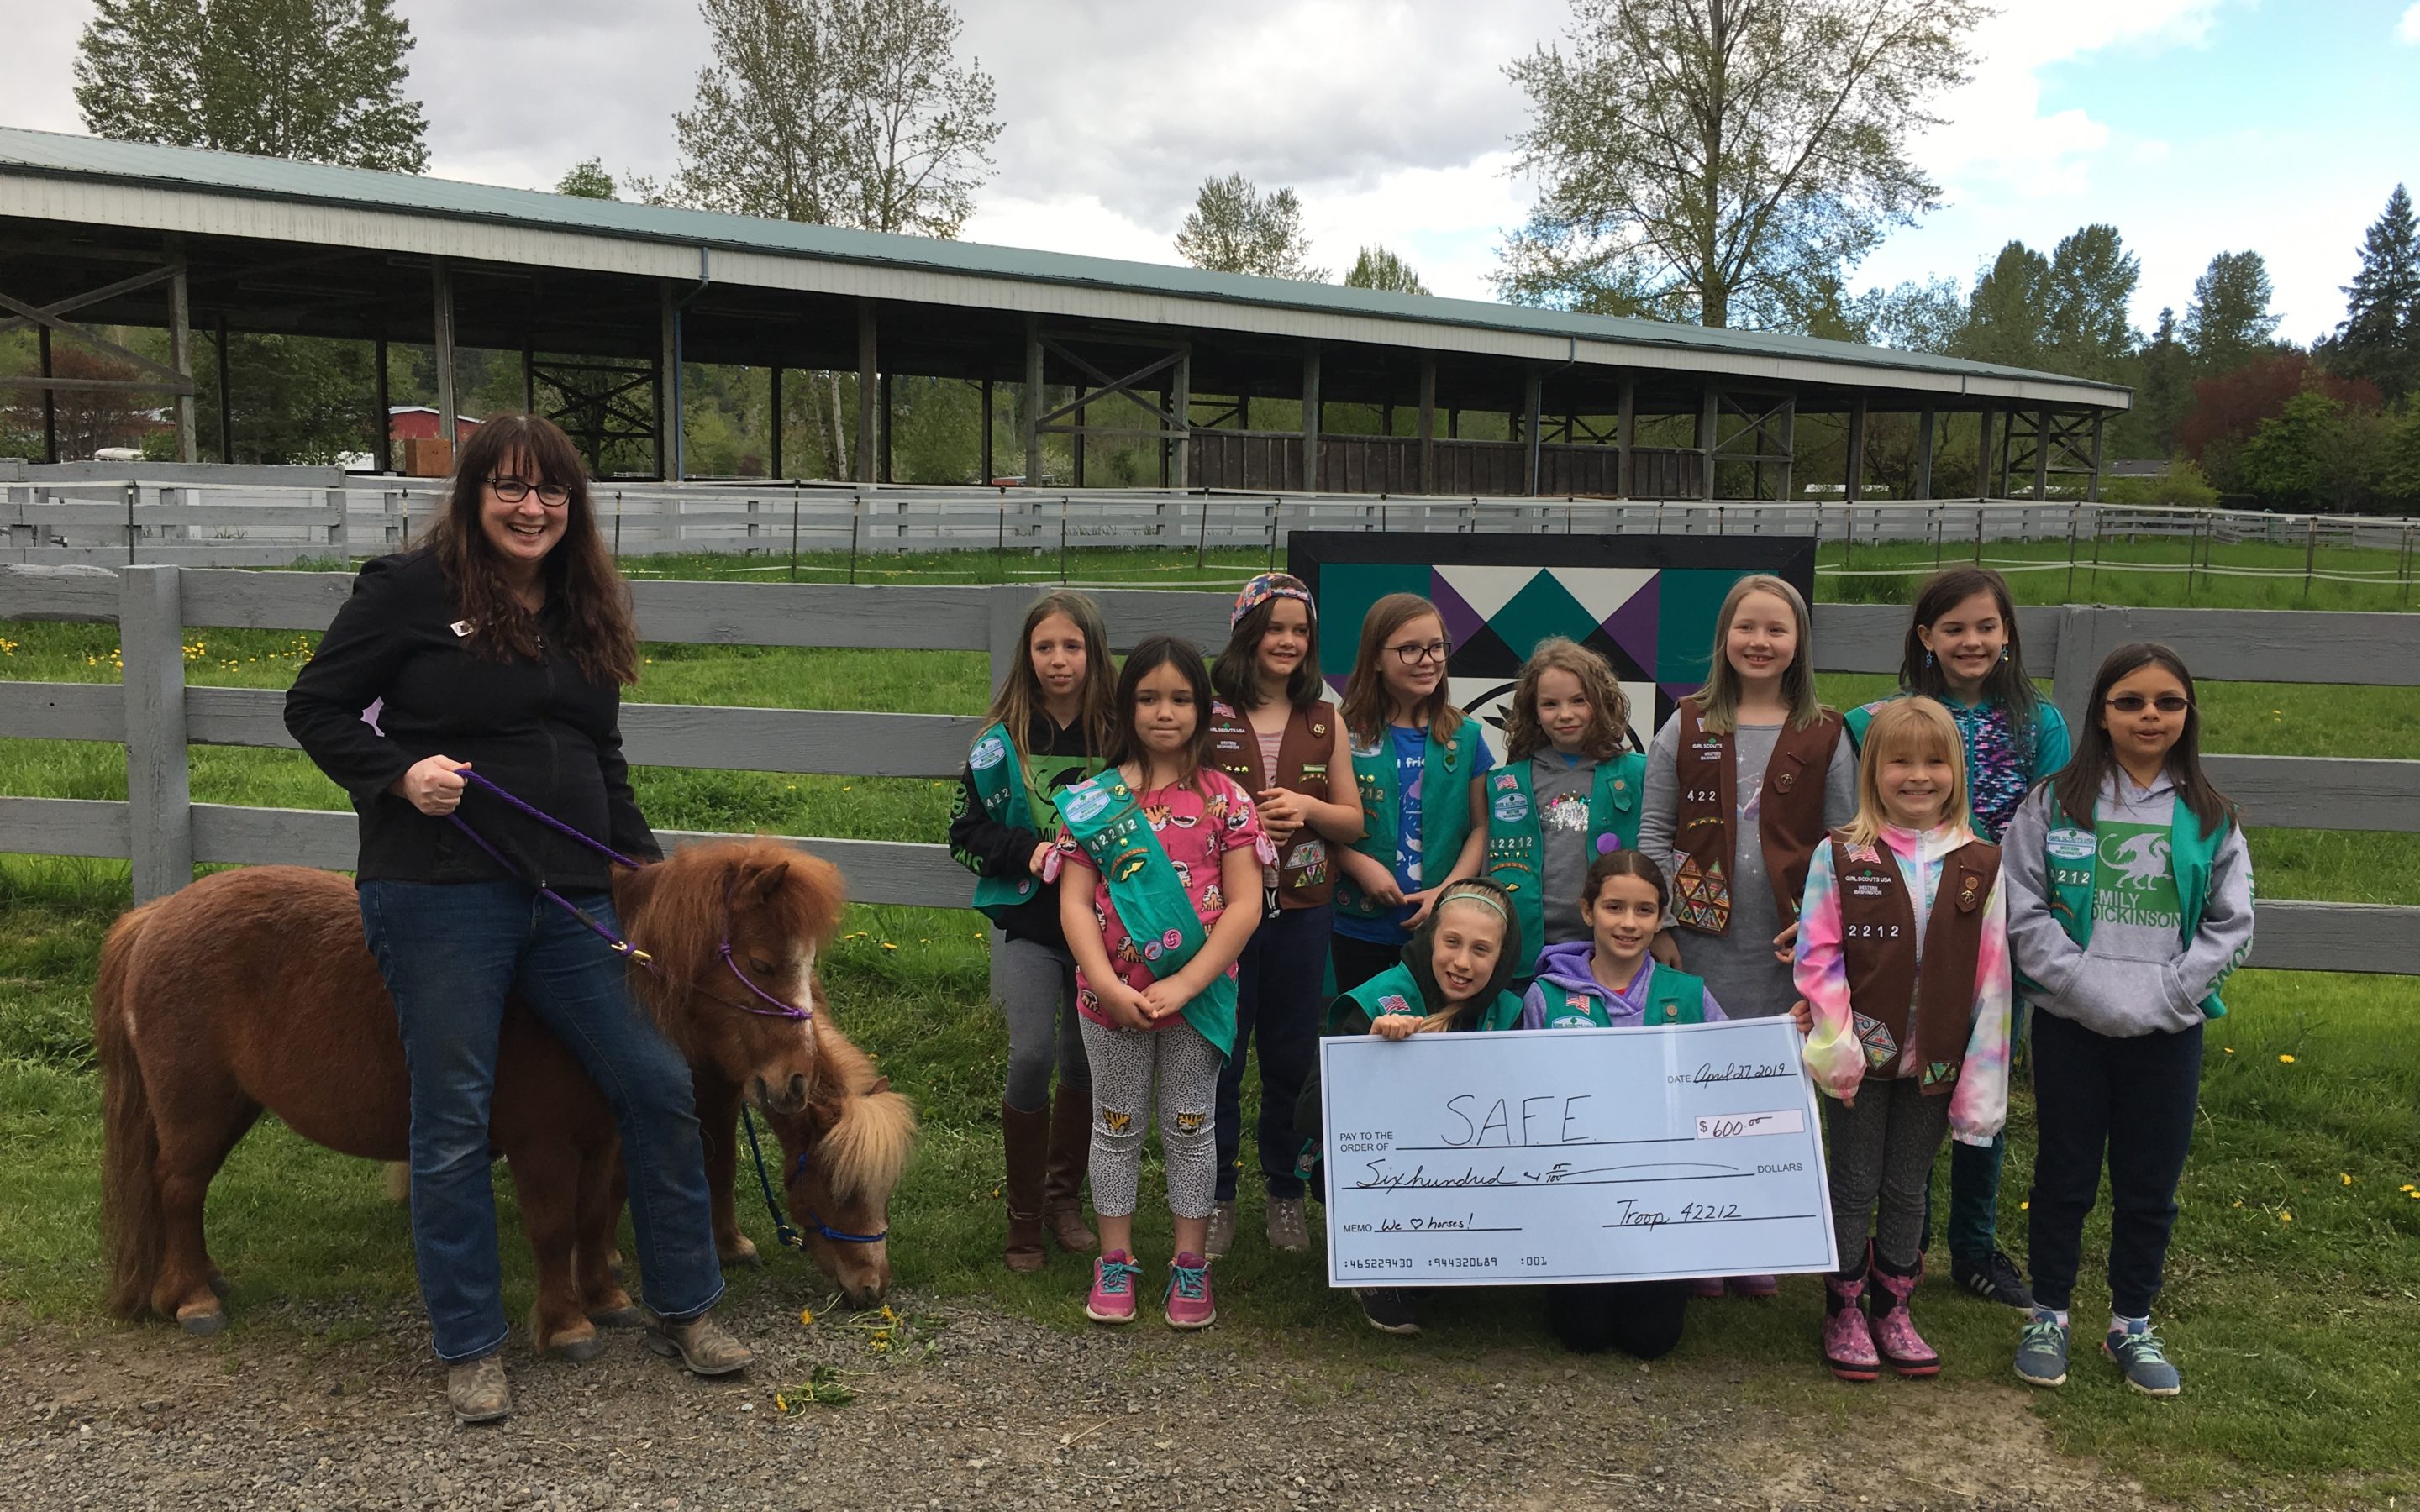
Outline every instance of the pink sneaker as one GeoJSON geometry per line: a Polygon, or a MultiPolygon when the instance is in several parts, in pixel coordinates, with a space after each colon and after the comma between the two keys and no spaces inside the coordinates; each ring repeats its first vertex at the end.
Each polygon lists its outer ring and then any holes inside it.
{"type": "Polygon", "coordinates": [[[1904,1377],[1922,1378],[1939,1373],[1940,1358],[1914,1328],[1907,1303],[1920,1277],[1920,1259],[1916,1273],[1902,1276],[1889,1274],[1876,1263],[1872,1274],[1876,1288],[1866,1298],[1871,1314],[1870,1328],[1874,1348],[1895,1372],[1904,1377]]]}
{"type": "Polygon", "coordinates": [[[1720,1277],[1700,1277],[1691,1283],[1693,1296],[1699,1300],[1718,1300],[1725,1295],[1725,1280],[1720,1277]]]}
{"type": "Polygon", "coordinates": [[[1103,1253],[1094,1262],[1094,1280],[1086,1301],[1086,1315],[1094,1321],[1112,1324],[1131,1323],[1138,1314],[1135,1284],[1140,1273],[1126,1252],[1121,1250],[1103,1253]]]}
{"type": "Polygon", "coordinates": [[[1776,1296],[1779,1288],[1776,1277],[1769,1274],[1733,1276],[1727,1279],[1731,1295],[1754,1299],[1770,1299],[1776,1296]]]}
{"type": "Polygon", "coordinates": [[[1202,1256],[1182,1252],[1171,1260],[1166,1300],[1166,1321],[1171,1329],[1189,1330],[1206,1327],[1216,1319],[1216,1310],[1209,1279],[1209,1263],[1202,1256]]]}
{"type": "Polygon", "coordinates": [[[1825,1275],[1826,1304],[1822,1346],[1825,1364],[1840,1381],[1855,1382],[1875,1381],[1880,1372],[1880,1360],[1861,1302],[1869,1278],[1864,1269],[1852,1277],[1825,1275]]]}

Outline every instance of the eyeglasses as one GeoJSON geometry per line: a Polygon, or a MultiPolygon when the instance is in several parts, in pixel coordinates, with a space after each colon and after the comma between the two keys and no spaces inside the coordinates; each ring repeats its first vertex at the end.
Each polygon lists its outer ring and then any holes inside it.
{"type": "Polygon", "coordinates": [[[569,491],[566,486],[552,484],[533,485],[520,478],[509,476],[490,476],[485,480],[500,501],[509,503],[524,501],[534,490],[544,507],[562,508],[568,502],[569,491]]]}
{"type": "Polygon", "coordinates": [[[1451,650],[1450,640],[1440,640],[1424,644],[1404,642],[1384,648],[1391,652],[1406,666],[1418,666],[1432,662],[1442,664],[1448,660],[1451,650]]]}
{"type": "Polygon", "coordinates": [[[2105,699],[2107,706],[2121,713],[2139,714],[2149,705],[2164,714],[2183,713],[2192,706],[2190,700],[2180,695],[2164,695],[2152,700],[2137,694],[2123,694],[2105,699]]]}

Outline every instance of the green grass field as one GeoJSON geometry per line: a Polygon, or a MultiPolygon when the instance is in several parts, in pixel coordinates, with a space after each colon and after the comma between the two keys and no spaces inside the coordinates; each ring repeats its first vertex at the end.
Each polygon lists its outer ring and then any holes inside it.
{"type": "MultiPolygon", "coordinates": [[[[2249,972],[2228,993],[2235,1013],[2212,1027],[2201,1117],[2162,1316],[2189,1382],[2181,1402],[2149,1404],[2087,1367],[2065,1392],[2031,1398],[2059,1444],[2180,1498],[2237,1489],[2336,1505],[2420,1493],[2410,1426],[2420,1417],[2420,1198],[2403,1190],[2420,1181],[2420,980],[2249,972]]],[[[1005,1027],[985,991],[985,938],[969,912],[861,907],[825,963],[839,1017],[923,1107],[926,1137],[894,1215],[899,1281],[931,1294],[970,1296],[1065,1327],[1079,1327],[1080,1269],[1062,1256],[1039,1277],[1011,1276],[998,1265],[999,1096],[1005,1063],[1005,1027]]],[[[101,932],[128,899],[123,863],[0,856],[0,1298],[33,1315],[84,1327],[98,1321],[98,1084],[89,1067],[88,996],[101,932]]],[[[314,1149],[271,1124],[248,1139],[213,1192],[212,1241],[234,1278],[239,1329],[277,1329],[285,1303],[407,1299],[412,1292],[407,1222],[360,1164],[314,1149]]],[[[971,713],[984,701],[986,658],[977,655],[651,646],[637,697],[653,702],[971,713]]],[[[659,826],[939,840],[950,795],[936,781],[644,769],[635,775],[643,805],[659,826]]],[[[2420,758],[2420,692],[2214,683],[2204,689],[2209,747],[2214,750],[2420,758]]],[[[1841,1427],[1882,1423],[1894,1394],[1840,1392],[1811,1362],[1817,1289],[1801,1278],[1776,1306],[1699,1306],[1681,1362],[1728,1369],[1731,1391],[1841,1427]]],[[[1249,1181],[1241,1245],[1220,1267],[1223,1328],[1286,1339],[1288,1348],[1394,1369],[1405,1348],[1372,1334],[1325,1288],[1313,1259],[1265,1256],[1249,1181]]],[[[2263,896],[2420,903],[2420,841],[2412,836],[2259,829],[2252,835],[2263,896]]],[[[295,752],[195,748],[193,792],[200,800],[337,809],[341,795],[295,752]]],[[[0,740],[0,794],[123,797],[123,756],[114,746],[0,740]]],[[[116,681],[115,632],[109,627],[0,624],[0,680],[116,681]]],[[[294,633],[194,631],[186,672],[196,684],[283,687],[312,644],[294,633]]],[[[1921,1318],[1956,1375],[2004,1381],[2014,1316],[1929,1287],[1921,1318]]],[[[1444,1311],[1414,1350],[1457,1361],[1539,1337],[1529,1303],[1490,1292],[1444,1311]]],[[[1069,575],[1103,581],[1191,577],[1193,561],[1085,552],[1069,575]]],[[[2017,1098],[2003,1230],[2022,1251],[2031,1106],[2017,1098]]],[[[1824,696],[1844,704],[1882,692],[1884,678],[1826,677],[1824,696]]],[[[1140,1248],[1164,1255],[1169,1239],[1148,1174],[1140,1248]]],[[[526,1301],[527,1255],[505,1244],[514,1308],[526,1301]]],[[[799,1261],[780,1257],[756,1285],[803,1287],[799,1261]]],[[[2104,1220],[2086,1235],[2087,1278],[2107,1233],[2104,1220]]],[[[2087,1285],[2076,1312],[2088,1335],[2098,1300],[2087,1285]]],[[[764,1242],[764,1215],[743,1199],[742,1221],[764,1242]]]]}

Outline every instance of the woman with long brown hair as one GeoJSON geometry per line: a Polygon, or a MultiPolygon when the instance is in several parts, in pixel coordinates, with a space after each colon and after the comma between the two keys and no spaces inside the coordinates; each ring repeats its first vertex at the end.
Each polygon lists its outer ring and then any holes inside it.
{"type": "Polygon", "coordinates": [[[505,998],[517,994],[580,1060],[617,1115],[644,1297],[656,1315],[648,1342],[705,1376],[740,1370],[751,1357],[709,1315],[722,1289],[689,1066],[628,994],[623,961],[585,923],[538,896],[543,884],[607,928],[615,928],[607,863],[465,777],[466,772],[628,857],[661,855],[630,791],[618,725],[619,695],[640,663],[628,591],[597,531],[582,457],[559,427],[533,415],[504,415],[485,422],[464,444],[440,516],[418,549],[370,561],[286,700],[286,724],[310,757],[349,794],[362,822],[357,884],[367,939],[396,1007],[411,1087],[411,1214],[417,1267],[454,1412],[462,1423],[499,1420],[510,1410],[500,1350],[506,1335],[489,1155],[489,1119],[505,998]],[[444,821],[458,812],[479,840],[444,821]]]}

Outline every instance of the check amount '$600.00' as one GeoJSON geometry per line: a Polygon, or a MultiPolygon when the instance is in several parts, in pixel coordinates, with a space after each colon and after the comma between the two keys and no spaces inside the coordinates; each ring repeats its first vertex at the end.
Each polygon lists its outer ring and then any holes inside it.
{"type": "Polygon", "coordinates": [[[1800,1068],[1798,1035],[1788,1017],[1653,1028],[1418,1035],[1398,1042],[1369,1036],[1321,1041],[1330,1283],[1339,1287],[1569,1283],[1829,1271],[1838,1267],[1813,1087],[1800,1068]]]}

